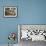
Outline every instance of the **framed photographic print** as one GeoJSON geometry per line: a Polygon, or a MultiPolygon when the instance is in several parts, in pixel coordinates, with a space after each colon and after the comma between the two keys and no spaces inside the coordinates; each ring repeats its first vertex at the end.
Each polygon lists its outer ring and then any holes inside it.
{"type": "Polygon", "coordinates": [[[14,6],[6,6],[8,7],[4,7],[4,17],[16,17],[17,15],[17,8],[14,6]]]}

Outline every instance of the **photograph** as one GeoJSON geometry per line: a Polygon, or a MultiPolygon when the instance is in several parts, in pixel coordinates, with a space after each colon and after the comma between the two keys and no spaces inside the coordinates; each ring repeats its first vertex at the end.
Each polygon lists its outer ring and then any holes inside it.
{"type": "Polygon", "coordinates": [[[4,17],[16,17],[17,15],[17,8],[12,6],[13,7],[4,7],[4,17]]]}

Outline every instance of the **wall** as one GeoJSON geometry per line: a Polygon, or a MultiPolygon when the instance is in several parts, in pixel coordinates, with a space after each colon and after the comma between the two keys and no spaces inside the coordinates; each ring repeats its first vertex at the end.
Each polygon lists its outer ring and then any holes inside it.
{"type": "MultiPolygon", "coordinates": [[[[5,18],[3,15],[3,10],[5,6],[16,6],[17,8],[18,4],[17,5],[18,1],[19,0],[0,0],[0,44],[7,44],[9,42],[8,38],[8,34],[11,32],[16,32],[16,36],[18,31],[17,30],[17,22],[18,18],[17,20],[18,17],[14,18],[5,18]]],[[[18,41],[17,42],[18,37],[15,42],[17,43],[18,41]]]]}
{"type": "MultiPolygon", "coordinates": [[[[0,0],[0,44],[7,44],[8,42],[7,35],[8,37],[9,32],[12,32],[10,31],[15,32],[17,33],[18,32],[17,27],[18,24],[46,24],[46,0],[0,0]],[[4,18],[3,15],[3,7],[5,6],[16,6],[18,9],[18,16],[15,18],[4,18]]],[[[17,39],[16,42],[17,44],[17,39]]]]}

